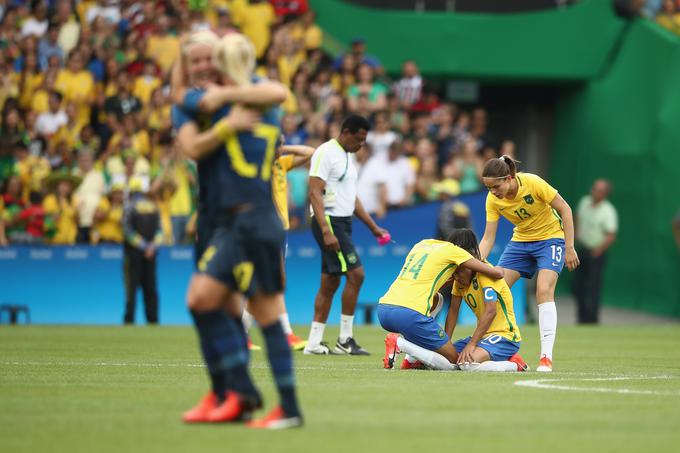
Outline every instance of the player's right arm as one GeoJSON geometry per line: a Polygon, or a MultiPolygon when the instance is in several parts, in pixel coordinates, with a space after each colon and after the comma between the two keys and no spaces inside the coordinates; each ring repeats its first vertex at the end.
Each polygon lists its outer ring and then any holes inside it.
{"type": "Polygon", "coordinates": [[[314,218],[318,224],[322,233],[323,237],[324,246],[329,249],[336,252],[340,250],[339,242],[331,230],[325,219],[325,212],[323,198],[326,182],[321,178],[317,176],[310,176],[309,181],[309,191],[310,203],[312,207],[314,218]]]}
{"type": "Polygon", "coordinates": [[[182,152],[185,156],[194,160],[200,160],[214,152],[221,145],[231,136],[241,131],[251,130],[260,119],[260,115],[256,112],[237,105],[234,105],[226,117],[220,120],[210,129],[204,132],[200,132],[197,125],[193,120],[181,126],[177,138],[182,152]]]}
{"type": "Polygon", "coordinates": [[[211,113],[217,110],[227,104],[236,103],[265,106],[279,104],[285,101],[288,96],[288,90],[284,85],[278,82],[270,81],[263,81],[247,86],[224,86],[212,85],[208,87],[198,106],[201,111],[211,113]]]}

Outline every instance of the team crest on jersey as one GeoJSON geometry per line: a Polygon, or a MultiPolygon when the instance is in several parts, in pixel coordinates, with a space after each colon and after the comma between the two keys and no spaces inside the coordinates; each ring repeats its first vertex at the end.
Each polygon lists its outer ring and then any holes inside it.
{"type": "Polygon", "coordinates": [[[523,197],[524,201],[528,204],[533,204],[534,202],[534,200],[531,194],[530,194],[523,197]]]}
{"type": "Polygon", "coordinates": [[[440,328],[438,332],[438,334],[440,338],[444,338],[444,331],[440,328]]]}
{"type": "Polygon", "coordinates": [[[349,255],[348,253],[347,259],[350,264],[355,264],[357,261],[357,257],[355,253],[350,253],[349,255]]]}
{"type": "Polygon", "coordinates": [[[472,281],[473,286],[474,290],[476,290],[480,287],[479,286],[478,282],[476,278],[475,277],[472,281]]]}

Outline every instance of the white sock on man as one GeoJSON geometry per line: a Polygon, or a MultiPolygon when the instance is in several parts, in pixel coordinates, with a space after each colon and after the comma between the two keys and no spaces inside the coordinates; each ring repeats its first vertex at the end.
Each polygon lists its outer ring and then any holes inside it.
{"type": "Polygon", "coordinates": [[[553,348],[556,336],[557,322],[557,318],[556,305],[554,301],[550,301],[538,304],[539,325],[541,349],[541,357],[545,355],[548,359],[552,360],[553,348]]]}
{"type": "Polygon", "coordinates": [[[242,321],[243,327],[246,332],[248,332],[252,326],[254,322],[254,318],[252,314],[250,314],[245,308],[243,311],[242,317],[242,321]]]}
{"type": "Polygon", "coordinates": [[[353,322],[354,316],[347,315],[341,314],[341,319],[339,339],[342,344],[349,338],[353,337],[353,322]]]}
{"type": "Polygon", "coordinates": [[[436,352],[428,350],[412,343],[402,337],[398,337],[397,344],[400,350],[416,358],[429,367],[439,370],[444,370],[449,371],[457,368],[452,364],[442,355],[436,352]]]}
{"type": "Polygon", "coordinates": [[[320,344],[323,338],[324,329],[326,324],[317,322],[312,322],[308,339],[308,343],[307,348],[311,349],[320,344]]]}
{"type": "Polygon", "coordinates": [[[292,329],[287,312],[285,312],[279,316],[280,321],[285,335],[289,335],[293,332],[292,329]]]}
{"type": "Polygon", "coordinates": [[[483,372],[516,372],[518,371],[516,363],[508,361],[486,361],[481,363],[479,367],[473,369],[470,371],[483,372]]]}

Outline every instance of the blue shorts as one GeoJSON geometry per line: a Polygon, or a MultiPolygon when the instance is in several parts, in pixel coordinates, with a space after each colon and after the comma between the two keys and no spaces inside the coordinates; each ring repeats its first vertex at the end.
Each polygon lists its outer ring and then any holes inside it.
{"type": "MultiPolygon", "coordinates": [[[[488,352],[492,361],[506,361],[516,353],[519,351],[521,342],[515,342],[494,334],[482,339],[478,344],[478,346],[488,352]]],[[[457,352],[460,353],[470,341],[471,337],[458,340],[453,344],[457,352]]]]}
{"type": "Polygon", "coordinates": [[[440,348],[450,341],[448,336],[434,318],[429,317],[409,308],[387,304],[379,304],[377,310],[378,318],[383,328],[388,331],[400,334],[408,341],[428,350],[434,351],[440,348]]]}
{"type": "Polygon", "coordinates": [[[565,240],[556,238],[547,240],[528,242],[522,242],[510,241],[507,245],[498,263],[498,266],[519,272],[522,277],[527,278],[532,278],[536,271],[542,269],[546,269],[554,271],[559,274],[564,265],[565,240]]]}

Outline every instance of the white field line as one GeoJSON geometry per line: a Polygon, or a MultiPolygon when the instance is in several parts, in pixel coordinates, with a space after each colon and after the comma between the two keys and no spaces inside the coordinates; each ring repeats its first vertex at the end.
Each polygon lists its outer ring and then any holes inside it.
{"type": "Polygon", "coordinates": [[[642,380],[662,380],[678,379],[674,376],[617,376],[592,378],[556,378],[516,381],[513,385],[525,387],[554,390],[585,392],[610,393],[621,394],[646,395],[680,396],[680,390],[676,391],[668,390],[652,390],[638,389],[618,388],[596,387],[587,387],[559,384],[559,382],[602,382],[642,380]]]}

